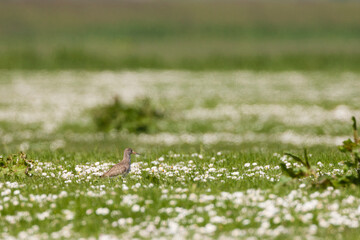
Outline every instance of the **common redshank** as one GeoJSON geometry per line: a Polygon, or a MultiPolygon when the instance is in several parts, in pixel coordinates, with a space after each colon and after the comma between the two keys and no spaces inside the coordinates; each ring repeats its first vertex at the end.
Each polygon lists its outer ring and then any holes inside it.
{"type": "Polygon", "coordinates": [[[124,151],[124,155],[123,160],[115,165],[101,176],[102,178],[107,177],[114,177],[120,175],[125,175],[130,172],[131,168],[131,154],[133,154],[140,155],[134,151],[130,148],[126,148],[124,151]]]}

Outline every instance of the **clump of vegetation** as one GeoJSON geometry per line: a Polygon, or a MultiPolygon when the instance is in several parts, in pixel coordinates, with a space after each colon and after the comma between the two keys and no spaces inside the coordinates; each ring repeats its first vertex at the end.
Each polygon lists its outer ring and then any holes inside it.
{"type": "Polygon", "coordinates": [[[285,153],[285,155],[290,157],[297,162],[301,164],[301,167],[295,168],[288,168],[284,162],[280,163],[280,166],[283,172],[284,172],[289,176],[293,178],[299,178],[306,177],[310,176],[317,177],[316,171],[310,165],[306,149],[304,149],[304,160],[297,156],[289,153],[285,153]]]}
{"type": "Polygon", "coordinates": [[[124,104],[117,96],[112,103],[99,106],[91,110],[91,116],[94,123],[98,131],[104,131],[104,132],[112,130],[125,130],[132,133],[144,133],[152,132],[156,131],[157,127],[156,121],[164,117],[163,113],[157,109],[152,106],[150,99],[146,98],[139,100],[135,104],[131,105],[124,104]]]}
{"type": "Polygon", "coordinates": [[[27,158],[27,154],[20,152],[21,153],[9,155],[10,156],[6,157],[0,156],[0,176],[8,175],[25,176],[33,176],[30,172],[34,167],[36,163],[35,162],[34,160],[30,159],[27,158]]]}
{"type": "Polygon", "coordinates": [[[283,178],[281,182],[285,182],[294,179],[299,179],[307,177],[312,180],[312,185],[325,187],[327,186],[354,185],[360,185],[360,156],[359,152],[360,148],[359,139],[357,129],[357,125],[355,117],[352,117],[353,125],[353,140],[349,139],[344,141],[342,145],[338,147],[340,151],[349,154],[351,156],[348,160],[341,162],[342,170],[337,174],[331,175],[325,174],[321,174],[321,171],[310,164],[306,149],[304,151],[304,157],[303,159],[295,155],[289,153],[285,153],[286,156],[288,156],[296,162],[301,165],[296,167],[289,167],[283,162],[279,164],[282,170],[288,177],[283,178]]]}
{"type": "Polygon", "coordinates": [[[357,129],[357,125],[355,117],[352,117],[353,125],[353,135],[354,141],[353,141],[350,139],[347,140],[343,142],[343,145],[339,146],[339,150],[342,152],[346,153],[350,153],[351,157],[351,160],[345,162],[347,166],[354,168],[357,168],[355,169],[359,170],[360,161],[360,157],[359,153],[360,149],[359,139],[357,129]]]}

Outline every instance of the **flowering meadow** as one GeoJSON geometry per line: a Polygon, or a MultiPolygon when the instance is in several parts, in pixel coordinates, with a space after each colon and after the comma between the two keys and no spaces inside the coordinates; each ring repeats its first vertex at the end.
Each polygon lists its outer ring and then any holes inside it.
{"type": "MultiPolygon", "coordinates": [[[[281,174],[277,161],[284,161],[291,165],[291,160],[277,153],[272,155],[260,154],[226,154],[219,152],[214,154],[206,153],[181,154],[175,153],[162,154],[159,158],[156,154],[146,154],[134,160],[131,173],[125,178],[102,179],[98,177],[116,161],[109,162],[109,156],[93,154],[82,155],[74,154],[43,155],[40,160],[36,160],[32,177],[22,178],[9,177],[1,183],[1,194],[0,207],[2,220],[0,224],[2,239],[59,239],[70,238],[93,239],[97,237],[101,239],[147,238],[172,239],[202,238],[209,239],[215,238],[224,239],[252,238],[252,239],[297,237],[301,239],[313,239],[333,233],[328,238],[336,239],[357,234],[360,217],[360,195],[357,189],[335,189],[331,187],[324,189],[313,189],[304,182],[283,187],[277,183],[281,174]]],[[[324,158],[310,159],[318,162],[319,170],[324,174],[332,174],[340,170],[336,164],[325,162],[324,158]]]]}
{"type": "Polygon", "coordinates": [[[280,72],[276,73],[250,72],[192,72],[170,71],[110,72],[27,72],[5,71],[0,76],[0,239],[299,239],[356,239],[359,234],[360,208],[360,192],[357,186],[337,187],[313,187],[309,178],[283,182],[280,162],[290,169],[300,166],[284,152],[301,153],[303,147],[307,147],[311,164],[319,175],[345,174],[342,162],[351,158],[338,151],[335,146],[351,136],[350,117],[360,115],[359,101],[360,75],[355,73],[280,72]],[[137,134],[124,131],[96,132],[87,109],[109,102],[115,94],[125,102],[132,102],[143,96],[149,97],[157,108],[162,109],[165,117],[157,122],[158,132],[137,134]],[[121,160],[125,147],[131,147],[142,155],[132,157],[131,172],[125,177],[99,178],[105,171],[121,160]],[[32,162],[29,175],[3,173],[6,156],[23,151],[32,162]]]}

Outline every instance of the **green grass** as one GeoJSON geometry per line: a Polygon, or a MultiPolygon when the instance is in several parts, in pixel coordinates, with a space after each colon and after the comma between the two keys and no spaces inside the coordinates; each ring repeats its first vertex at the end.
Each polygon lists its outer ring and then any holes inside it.
{"type": "Polygon", "coordinates": [[[0,239],[19,238],[57,239],[101,238],[128,239],[170,238],[190,239],[227,237],[233,239],[253,237],[260,239],[285,239],[302,238],[353,239],[358,236],[360,192],[358,187],[350,186],[336,189],[312,187],[309,179],[278,184],[282,174],[279,164],[287,151],[300,156],[305,146],[309,150],[311,165],[317,168],[320,174],[338,174],[342,169],[340,163],[351,157],[337,150],[338,141],[352,136],[350,115],[359,115],[359,73],[325,71],[307,72],[258,72],[246,71],[224,72],[142,71],[137,72],[33,71],[3,71],[0,75],[0,155],[5,156],[25,150],[29,159],[37,160],[29,178],[21,174],[7,175],[0,171],[0,239]],[[131,105],[141,96],[150,97],[155,108],[164,111],[164,118],[156,122],[158,131],[153,133],[137,134],[124,131],[97,132],[88,110],[111,101],[115,94],[131,105]],[[97,177],[121,159],[124,147],[131,147],[143,155],[132,158],[132,171],[124,178],[101,179],[97,177]]]}
{"type": "Polygon", "coordinates": [[[335,149],[338,142],[351,136],[350,115],[359,116],[360,17],[360,3],[353,1],[195,1],[61,1],[0,1],[0,126],[0,155],[5,156],[23,151],[36,162],[31,178],[20,174],[7,175],[0,169],[0,239],[94,239],[174,239],[245,239],[251,237],[258,239],[356,239],[359,234],[360,210],[360,190],[354,186],[324,189],[311,187],[308,179],[278,184],[282,174],[279,166],[286,151],[301,156],[303,147],[307,147],[312,167],[316,165],[320,174],[338,174],[342,167],[338,163],[351,158],[335,149]],[[88,110],[107,103],[116,95],[129,104],[139,97],[149,97],[156,108],[164,112],[164,118],[154,123],[155,132],[136,134],[123,130],[98,133],[88,110]],[[124,178],[101,179],[97,177],[121,159],[124,147],[131,147],[143,155],[133,158],[132,171],[124,178]],[[132,69],[137,71],[102,71],[132,69]],[[179,71],[181,69],[202,71],[179,71]]]}
{"type": "MultiPolygon", "coordinates": [[[[126,178],[100,179],[91,173],[78,174],[76,167],[93,166],[94,172],[101,173],[107,168],[101,165],[108,162],[115,163],[122,153],[95,151],[70,153],[66,151],[54,152],[29,152],[30,157],[52,164],[46,167],[40,165],[33,177],[24,178],[2,177],[2,192],[9,188],[5,182],[17,182],[20,186],[14,187],[9,195],[3,194],[0,205],[4,208],[0,211],[5,220],[0,223],[3,235],[9,234],[16,237],[21,231],[27,231],[36,224],[38,231],[32,234],[41,237],[49,236],[54,239],[56,232],[74,237],[88,237],[106,234],[120,237],[129,236],[144,238],[160,235],[169,237],[174,236],[169,222],[174,222],[188,229],[187,235],[177,231],[178,236],[189,238],[208,224],[213,224],[216,228],[215,232],[201,233],[207,236],[214,237],[230,235],[235,228],[244,231],[245,236],[253,235],[252,231],[261,228],[261,223],[270,222],[269,229],[275,229],[281,225],[286,227],[290,232],[276,235],[277,240],[304,235],[300,233],[305,230],[306,236],[330,237],[325,230],[332,231],[338,237],[350,239],[359,233],[355,229],[333,226],[322,228],[312,234],[306,233],[311,224],[318,225],[321,219],[327,219],[331,211],[327,206],[334,204],[340,205],[336,211],[351,219],[348,209],[357,209],[360,198],[359,189],[345,188],[338,191],[306,188],[302,190],[297,183],[281,187],[267,178],[278,178],[281,171],[275,168],[280,160],[269,152],[232,151],[219,154],[210,150],[203,152],[202,157],[184,152],[178,155],[163,150],[157,152],[149,151],[134,160],[134,170],[126,178]],[[321,205],[304,211],[296,209],[314,199],[321,205]],[[29,216],[15,220],[19,225],[11,224],[9,219],[20,212],[24,212],[29,216]],[[271,212],[275,206],[280,209],[272,215],[262,215],[264,209],[271,212]],[[350,195],[355,196],[354,203],[341,203],[342,199],[347,199],[350,195]],[[274,197],[285,201],[293,207],[274,202],[274,197]],[[130,219],[127,225],[119,226],[114,224],[125,221],[120,219],[130,219]],[[41,213],[49,211],[49,215],[41,221],[41,213]],[[158,161],[160,165],[152,162],[163,155],[164,161],[158,161]],[[63,178],[65,169],[74,175],[63,178]],[[214,177],[198,181],[195,177],[206,177],[206,175],[214,177]],[[313,214],[309,220],[303,220],[305,214],[313,214]],[[156,230],[145,230],[149,224],[154,226],[156,230]],[[255,167],[267,165],[268,169],[259,170],[255,167]],[[73,227],[69,231],[62,229],[69,224],[73,227]],[[230,196],[236,192],[241,195],[234,199],[230,196]],[[226,219],[215,222],[215,216],[226,219]],[[106,208],[104,215],[100,214],[102,208],[106,208]],[[143,229],[131,232],[125,229],[143,229]],[[287,221],[285,217],[289,212],[291,216],[287,221]],[[155,172],[146,168],[155,167],[155,172]],[[294,195],[294,200],[289,199],[289,195],[294,195]],[[281,221],[275,220],[276,216],[281,217],[281,221]],[[246,167],[244,163],[251,163],[250,167],[246,167]],[[261,207],[265,202],[270,206],[261,207]],[[174,175],[166,175],[163,170],[174,175]],[[16,189],[20,190],[20,194],[15,193],[16,189]],[[231,175],[236,171],[240,175],[231,175]],[[45,172],[49,177],[41,176],[45,172]],[[230,195],[227,200],[225,193],[230,195]],[[96,167],[95,162],[101,162],[96,167]],[[10,196],[10,201],[5,200],[10,196]],[[187,214],[181,215],[188,210],[187,214]],[[63,211],[68,210],[69,214],[63,211]],[[265,173],[262,177],[261,172],[265,173]],[[51,177],[52,172],[55,176],[51,177]]],[[[329,150],[325,152],[314,152],[310,160],[314,164],[320,161],[326,166],[321,171],[332,171],[344,156],[338,152],[329,150]],[[335,167],[328,165],[333,163],[335,167]]],[[[256,236],[268,238],[274,237],[265,231],[263,234],[258,232],[256,236]]]]}
{"type": "Polygon", "coordinates": [[[298,1],[289,2],[285,1],[206,1],[173,1],[169,2],[157,1],[148,2],[144,1],[104,1],[100,2],[66,1],[56,3],[43,1],[0,2],[0,69],[85,69],[89,70],[112,69],[178,69],[199,70],[216,69],[220,70],[239,69],[265,70],[276,71],[293,69],[298,70],[344,70],[359,71],[360,53],[359,42],[360,34],[359,3],[352,1],[313,1],[305,3],[298,1]]]}

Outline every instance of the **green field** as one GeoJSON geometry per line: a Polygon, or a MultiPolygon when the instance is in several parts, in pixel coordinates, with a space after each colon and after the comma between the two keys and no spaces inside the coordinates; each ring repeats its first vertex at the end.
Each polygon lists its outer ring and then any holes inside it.
{"type": "Polygon", "coordinates": [[[250,71],[216,72],[147,71],[96,72],[74,71],[53,72],[49,71],[3,71],[0,75],[0,154],[4,158],[10,154],[25,151],[36,164],[30,177],[18,175],[1,175],[0,220],[0,239],[81,239],[121,239],[130,238],[199,239],[287,239],[296,237],[300,239],[355,239],[359,233],[360,195],[358,187],[312,188],[309,180],[297,181],[287,185],[279,185],[278,180],[283,175],[279,167],[280,161],[291,162],[284,152],[301,153],[303,146],[309,149],[311,163],[320,173],[333,175],[342,171],[341,161],[350,158],[336,149],[336,145],[351,136],[351,115],[359,116],[359,73],[307,72],[254,72],[250,71]],[[112,101],[113,95],[118,95],[128,104],[143,96],[151,97],[154,107],[163,110],[165,117],[158,122],[158,132],[137,134],[124,131],[97,132],[87,109],[112,101]],[[101,179],[97,177],[121,159],[123,149],[129,146],[143,154],[133,158],[132,170],[126,178],[101,179]]]}
{"type": "Polygon", "coordinates": [[[205,1],[113,1],[55,1],[39,0],[35,1],[0,1],[0,69],[85,69],[89,70],[112,69],[177,69],[198,70],[217,69],[221,70],[236,69],[246,69],[275,71],[284,70],[345,70],[358,71],[360,64],[360,19],[359,15],[360,3],[355,1],[205,1]]]}
{"type": "Polygon", "coordinates": [[[356,158],[359,144],[347,142],[346,149],[354,155],[341,153],[337,147],[345,140],[353,137],[351,116],[360,117],[360,3],[356,1],[233,1],[114,1],[75,1],[21,0],[17,1],[0,1],[0,239],[86,239],[90,240],[149,239],[357,239],[359,234],[360,210],[360,178],[350,178],[360,174],[348,161],[356,158]],[[127,146],[142,154],[132,158],[131,172],[127,176],[108,179],[98,177],[121,159],[127,146]],[[286,152],[301,156],[305,147],[308,151],[311,168],[301,167],[299,159],[289,157],[286,152]],[[292,172],[305,178],[289,180],[284,172],[292,172]],[[26,169],[31,162],[32,170],[26,169]]]}

